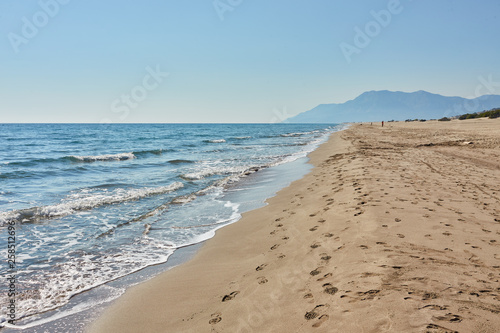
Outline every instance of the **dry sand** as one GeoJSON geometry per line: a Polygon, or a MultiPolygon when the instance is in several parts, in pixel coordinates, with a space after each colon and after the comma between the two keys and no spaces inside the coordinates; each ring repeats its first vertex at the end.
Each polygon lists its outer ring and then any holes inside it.
{"type": "Polygon", "coordinates": [[[93,324],[90,332],[406,332],[500,332],[500,120],[479,119],[465,121],[396,123],[355,125],[336,135],[309,156],[315,169],[268,201],[268,206],[245,214],[240,221],[218,231],[215,237],[207,242],[192,260],[128,291],[93,324]]]}

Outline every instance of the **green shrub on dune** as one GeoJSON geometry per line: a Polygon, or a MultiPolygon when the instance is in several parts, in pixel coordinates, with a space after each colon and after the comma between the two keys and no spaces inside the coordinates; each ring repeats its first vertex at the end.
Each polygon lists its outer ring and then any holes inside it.
{"type": "Polygon", "coordinates": [[[461,115],[460,115],[458,119],[461,120],[479,118],[487,117],[491,119],[498,118],[500,117],[500,108],[497,108],[486,111],[484,111],[476,113],[469,113],[461,115]]]}

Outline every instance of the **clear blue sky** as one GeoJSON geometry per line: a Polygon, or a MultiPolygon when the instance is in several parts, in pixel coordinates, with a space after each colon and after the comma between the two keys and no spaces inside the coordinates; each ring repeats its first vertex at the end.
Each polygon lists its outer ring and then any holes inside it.
{"type": "Polygon", "coordinates": [[[370,90],[428,91],[448,96],[476,97],[480,76],[498,83],[478,90],[480,94],[500,93],[500,18],[500,1],[400,0],[398,5],[396,0],[337,1],[331,0],[154,0],[146,1],[114,0],[44,0],[38,1],[0,0],[0,122],[272,122],[310,109],[321,103],[342,103],[370,90]],[[360,29],[369,38],[355,37],[360,29]],[[372,11],[381,15],[377,23],[372,11]],[[350,53],[346,58],[346,44],[350,53]]]}

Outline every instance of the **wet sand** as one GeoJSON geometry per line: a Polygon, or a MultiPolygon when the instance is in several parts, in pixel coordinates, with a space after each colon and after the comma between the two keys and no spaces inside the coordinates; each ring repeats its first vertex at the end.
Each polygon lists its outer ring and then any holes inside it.
{"type": "Polygon", "coordinates": [[[94,332],[460,332],[498,332],[500,323],[500,120],[477,119],[464,121],[412,123],[359,124],[336,134],[309,156],[314,167],[311,172],[268,200],[269,205],[244,214],[241,220],[218,231],[190,261],[130,289],[98,318],[89,331],[94,332]]]}

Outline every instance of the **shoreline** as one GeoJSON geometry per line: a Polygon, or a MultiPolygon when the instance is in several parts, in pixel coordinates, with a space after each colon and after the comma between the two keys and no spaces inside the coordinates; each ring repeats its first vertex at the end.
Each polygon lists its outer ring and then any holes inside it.
{"type": "MultiPolygon", "coordinates": [[[[151,277],[149,268],[165,262],[172,252],[182,246],[202,241],[213,236],[216,229],[239,219],[241,212],[263,205],[264,200],[292,181],[303,176],[302,170],[310,170],[305,157],[339,127],[335,125],[256,125],[252,124],[213,126],[209,124],[170,126],[160,124],[146,127],[134,134],[125,142],[136,148],[129,150],[136,158],[132,161],[95,162],[103,156],[117,157],[111,146],[121,146],[124,141],[119,139],[109,147],[102,144],[96,152],[76,154],[82,157],[91,156],[92,163],[83,165],[78,163],[49,144],[43,146],[41,155],[48,158],[33,161],[35,167],[45,170],[65,166],[64,171],[47,175],[46,181],[58,189],[58,196],[31,204],[33,221],[25,221],[26,232],[24,238],[23,254],[29,258],[22,267],[33,268],[22,272],[19,278],[23,283],[23,291],[18,298],[16,325],[4,324],[15,330],[24,327],[44,329],[64,325],[71,331],[81,331],[83,315],[71,315],[91,309],[99,313],[99,305],[116,297],[125,290],[129,281],[136,282],[134,276],[143,276],[143,281],[151,277]],[[64,211],[63,216],[45,221],[40,211],[64,211]],[[186,134],[182,141],[167,143],[176,140],[175,132],[186,134]],[[57,187],[65,177],[78,180],[57,187]],[[65,224],[60,234],[52,232],[58,224],[65,224]],[[30,266],[47,260],[57,265],[30,266]],[[37,251],[37,244],[47,244],[46,251],[37,251]],[[39,276],[44,275],[47,281],[38,287],[39,276]],[[123,180],[117,184],[108,175],[115,175],[123,180]],[[72,210],[82,204],[86,205],[82,212],[72,210]],[[90,237],[76,237],[81,231],[90,237]],[[169,154],[164,154],[163,148],[169,146],[169,154]],[[43,223],[31,223],[39,217],[43,223]],[[83,167],[82,172],[72,172],[83,167]],[[172,192],[170,184],[176,184],[172,192]]],[[[74,132],[78,137],[87,131],[99,131],[95,126],[75,128],[60,125],[37,127],[39,133],[59,135],[69,153],[93,146],[93,142],[75,141],[65,132],[74,132]]],[[[129,132],[126,124],[112,131],[113,136],[129,132]]],[[[22,207],[3,219],[24,216],[22,207]]],[[[11,177],[13,184],[22,184],[22,180],[11,177]]]]}
{"type": "Polygon", "coordinates": [[[267,200],[267,206],[245,213],[240,220],[217,231],[216,235],[205,243],[191,260],[127,291],[89,328],[89,332],[252,332],[270,332],[289,331],[299,332],[364,331],[417,331],[440,332],[481,327],[484,332],[492,332],[500,324],[494,313],[500,309],[493,284],[499,277],[498,224],[493,219],[499,212],[493,184],[500,179],[495,162],[478,163],[490,147],[499,148],[500,126],[495,120],[415,124],[393,123],[384,127],[357,124],[350,129],[332,134],[329,140],[309,155],[313,170],[267,200]],[[457,180],[480,189],[473,200],[455,189],[457,180]],[[455,164],[458,158],[471,170],[476,173],[471,176],[455,164]],[[438,170],[455,167],[452,177],[438,170]],[[482,143],[483,132],[492,137],[482,143]],[[475,181],[480,173],[483,184],[475,181]],[[488,131],[480,131],[487,123],[488,131]],[[462,274],[470,268],[470,276],[462,274]]]}
{"type": "MultiPolygon", "coordinates": [[[[189,260],[205,242],[214,236],[206,236],[209,238],[177,248],[167,261],[149,266],[130,274],[115,279],[73,296],[69,302],[61,307],[36,316],[36,319],[31,318],[19,320],[15,326],[8,325],[3,329],[7,332],[13,332],[21,329],[27,332],[34,332],[40,330],[59,331],[61,326],[68,330],[82,332],[95,317],[94,313],[100,313],[114,302],[117,297],[129,288],[137,284],[142,283],[164,272],[189,260]],[[82,310],[82,305],[94,303],[91,307],[82,310]]],[[[266,205],[265,199],[275,196],[276,192],[285,187],[295,180],[299,179],[313,167],[307,161],[306,153],[296,159],[268,167],[263,168],[257,172],[251,173],[237,182],[226,187],[220,200],[231,202],[238,205],[238,214],[253,210],[266,205]]],[[[229,225],[225,224],[210,231],[214,234],[219,229],[229,225]]],[[[318,140],[325,142],[328,138],[329,134],[318,140]]],[[[317,139],[312,144],[316,147],[321,144],[317,139]]]]}

